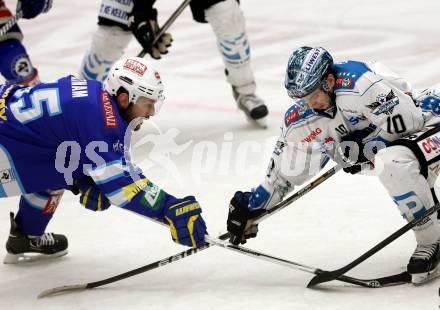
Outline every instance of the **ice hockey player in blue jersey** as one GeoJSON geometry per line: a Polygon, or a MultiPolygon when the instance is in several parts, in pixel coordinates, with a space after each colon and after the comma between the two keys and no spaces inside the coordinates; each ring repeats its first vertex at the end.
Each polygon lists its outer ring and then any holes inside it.
{"type": "MultiPolygon", "coordinates": [[[[237,192],[232,199],[227,224],[232,243],[237,244],[255,236],[258,230],[252,219],[262,210],[271,208],[296,186],[302,184],[321,169],[331,159],[342,164],[345,172],[352,174],[369,171],[377,175],[405,219],[410,221],[434,206],[440,193],[438,181],[440,154],[440,119],[438,115],[440,102],[440,84],[420,92],[412,88],[408,82],[378,62],[348,61],[335,64],[331,55],[323,48],[302,47],[294,51],[289,60],[286,72],[285,85],[289,96],[296,101],[286,113],[282,123],[282,131],[272,155],[265,180],[251,192],[237,192]]],[[[416,238],[417,246],[409,261],[407,268],[414,284],[420,284],[440,274],[439,266],[440,256],[439,246],[440,224],[435,214],[413,229],[416,238]]]]}
{"type": "MultiPolygon", "coordinates": [[[[0,37],[0,74],[5,78],[7,83],[14,84],[30,85],[31,86],[39,83],[39,78],[37,69],[33,66],[25,48],[22,43],[23,35],[18,25],[16,23],[10,30],[0,37]]],[[[52,6],[52,0],[19,0],[17,3],[17,12],[22,12],[23,18],[28,19],[34,18],[40,14],[48,12],[52,6]]],[[[13,16],[11,12],[6,6],[3,0],[0,0],[0,28],[10,21],[13,16]]]]}
{"type": "Polygon", "coordinates": [[[141,170],[131,163],[124,147],[126,133],[139,128],[143,120],[156,114],[163,101],[163,85],[159,74],[150,63],[140,58],[133,57],[116,61],[103,85],[97,81],[87,81],[68,76],[53,82],[40,84],[31,88],[7,84],[0,87],[0,198],[21,195],[18,214],[14,217],[11,213],[11,233],[6,244],[7,252],[4,263],[17,263],[21,257],[27,258],[29,252],[52,256],[59,256],[67,253],[67,238],[62,235],[45,233],[45,229],[56,209],[63,191],[69,189],[80,194],[80,203],[90,210],[100,211],[114,205],[148,217],[156,218],[168,224],[174,241],[194,248],[203,245],[206,226],[201,214],[201,208],[193,196],[178,199],[161,189],[144,176],[141,170]]]}
{"type": "MultiPolygon", "coordinates": [[[[84,56],[80,71],[83,78],[90,79],[103,80],[114,62],[122,56],[134,34],[134,36],[145,50],[155,59],[160,59],[162,55],[167,54],[172,41],[170,33],[165,33],[154,46],[150,46],[160,28],[157,19],[158,12],[153,6],[156,0],[125,0],[121,1],[107,0],[102,0],[98,17],[98,29],[94,34],[90,48],[84,56]]],[[[237,0],[191,0],[190,5],[195,21],[202,23],[209,23],[217,39],[217,46],[224,63],[227,81],[232,87],[233,96],[239,109],[243,111],[251,122],[263,127],[265,126],[265,118],[268,114],[268,108],[256,94],[256,85],[251,63],[250,47],[245,28],[245,19],[237,0]]]]}

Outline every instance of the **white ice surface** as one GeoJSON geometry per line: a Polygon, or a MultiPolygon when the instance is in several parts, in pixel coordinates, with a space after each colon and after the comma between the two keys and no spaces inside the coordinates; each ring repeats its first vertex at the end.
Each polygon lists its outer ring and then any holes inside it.
{"type": "MultiPolygon", "coordinates": [[[[146,171],[147,176],[170,192],[178,196],[194,194],[202,204],[210,234],[224,233],[228,201],[235,190],[247,190],[257,185],[262,178],[283,113],[291,103],[285,92],[283,84],[286,62],[292,50],[302,45],[325,46],[337,59],[378,59],[410,80],[418,88],[440,82],[440,25],[440,4],[439,0],[295,1],[242,0],[252,52],[259,95],[265,99],[270,111],[267,130],[257,129],[247,124],[243,115],[236,109],[229,86],[224,81],[223,68],[210,26],[193,23],[189,9],[185,11],[171,28],[174,40],[170,53],[157,63],[165,84],[167,101],[155,123],[163,133],[173,128],[179,129],[178,144],[192,143],[182,154],[170,156],[179,169],[181,183],[156,166],[146,171]],[[231,160],[218,160],[202,174],[192,173],[194,146],[211,141],[217,149],[219,159],[225,132],[233,132],[231,160]],[[245,141],[253,141],[262,147],[247,154],[247,166],[257,168],[247,174],[235,168],[237,149],[245,141]]],[[[181,251],[184,247],[173,244],[166,229],[137,216],[114,207],[104,213],[96,214],[80,207],[75,196],[67,192],[48,229],[69,236],[69,255],[56,261],[17,265],[0,265],[0,309],[222,309],[437,309],[439,280],[417,288],[408,285],[373,290],[349,286],[336,282],[326,283],[320,291],[305,288],[312,275],[263,262],[218,248],[212,248],[165,267],[94,290],[38,300],[34,299],[40,291],[55,286],[95,281],[130,270],[181,251]]],[[[260,225],[260,236],[246,244],[250,247],[323,269],[333,269],[345,265],[404,224],[397,209],[375,177],[345,175],[341,172],[316,190],[260,225]]],[[[96,27],[96,15],[100,1],[55,1],[52,12],[33,20],[19,21],[25,36],[24,42],[43,81],[75,73],[96,27]]],[[[353,276],[365,277],[382,276],[403,271],[415,245],[412,234],[408,233],[351,272],[353,276]]],[[[9,226],[8,211],[17,211],[18,197],[1,200],[0,235],[6,242],[9,226]]],[[[168,17],[180,1],[158,0],[161,21],[168,17]]],[[[136,159],[145,168],[149,153],[137,148],[136,159]]],[[[133,56],[141,50],[134,39],[126,53],[133,56]]],[[[136,138],[155,130],[147,124],[136,138]]],[[[6,1],[10,8],[15,6],[15,1],[6,1]]],[[[6,253],[2,247],[0,257],[6,253]]]]}

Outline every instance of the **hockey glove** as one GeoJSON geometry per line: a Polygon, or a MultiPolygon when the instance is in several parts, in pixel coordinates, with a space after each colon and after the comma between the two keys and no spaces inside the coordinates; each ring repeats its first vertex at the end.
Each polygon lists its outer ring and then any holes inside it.
{"type": "Polygon", "coordinates": [[[168,47],[171,47],[172,38],[171,34],[167,33],[163,34],[156,44],[152,45],[157,33],[159,32],[159,26],[157,20],[157,10],[153,8],[148,17],[143,14],[134,14],[134,21],[131,26],[131,30],[138,41],[146,52],[151,55],[152,58],[156,59],[160,59],[162,54],[168,54],[168,47]]]}
{"type": "Polygon", "coordinates": [[[248,207],[251,196],[251,192],[245,192],[237,191],[233,197],[230,202],[228,217],[227,222],[227,229],[230,234],[230,242],[235,245],[242,244],[246,243],[246,239],[253,238],[257,236],[258,230],[258,224],[253,223],[253,219],[254,219],[261,214],[264,213],[264,209],[254,210],[250,211],[248,207]]]}
{"type": "Polygon", "coordinates": [[[23,15],[23,18],[27,19],[31,19],[36,17],[37,16],[42,13],[46,13],[51,9],[53,0],[19,0],[17,4],[17,12],[22,11],[23,15]]]}
{"type": "Polygon", "coordinates": [[[204,238],[207,233],[206,225],[201,215],[202,210],[199,204],[193,196],[188,196],[182,199],[177,199],[171,196],[170,199],[167,203],[165,210],[164,216],[170,227],[171,235],[174,242],[194,248],[198,248],[204,245],[205,241],[204,238]]]}
{"type": "Polygon", "coordinates": [[[80,199],[80,203],[90,210],[95,211],[102,211],[110,207],[111,204],[107,197],[101,191],[95,183],[91,177],[85,176],[80,179],[76,179],[70,189],[75,195],[79,193],[81,194],[80,199]]]}

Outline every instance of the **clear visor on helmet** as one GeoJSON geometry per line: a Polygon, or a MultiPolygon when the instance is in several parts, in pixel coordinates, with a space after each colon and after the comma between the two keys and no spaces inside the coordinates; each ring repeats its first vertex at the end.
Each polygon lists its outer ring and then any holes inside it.
{"type": "Polygon", "coordinates": [[[159,95],[157,100],[155,100],[146,96],[143,94],[137,93],[137,98],[135,104],[138,104],[151,105],[151,108],[154,108],[154,114],[152,115],[157,115],[161,109],[163,105],[165,98],[165,97],[162,93],[159,95]],[[146,103],[141,103],[138,101],[142,99],[143,97],[149,101],[146,103]]]}
{"type": "Polygon", "coordinates": [[[155,109],[155,115],[157,115],[161,109],[163,105],[165,98],[166,97],[162,94],[160,94],[157,101],[156,101],[154,105],[155,109]]]}

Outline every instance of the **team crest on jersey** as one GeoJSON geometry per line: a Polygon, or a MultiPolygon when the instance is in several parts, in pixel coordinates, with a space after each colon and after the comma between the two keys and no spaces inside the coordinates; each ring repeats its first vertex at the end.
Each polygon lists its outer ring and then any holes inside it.
{"type": "Polygon", "coordinates": [[[128,70],[140,76],[143,76],[147,69],[147,66],[133,59],[127,59],[123,67],[123,68],[128,70]]]}
{"type": "Polygon", "coordinates": [[[391,90],[387,95],[383,94],[378,95],[376,99],[376,101],[366,107],[370,108],[372,114],[377,115],[383,114],[387,115],[391,115],[393,112],[395,106],[399,104],[399,98],[395,95],[393,91],[391,90]]]}
{"type": "Polygon", "coordinates": [[[342,87],[352,89],[354,86],[353,80],[351,78],[345,77],[338,77],[335,82],[335,85],[339,87],[342,87]]]}
{"type": "Polygon", "coordinates": [[[110,100],[108,92],[105,92],[105,91],[101,93],[101,101],[103,109],[104,117],[104,127],[107,128],[118,128],[118,123],[115,112],[114,108],[110,100]]]}

